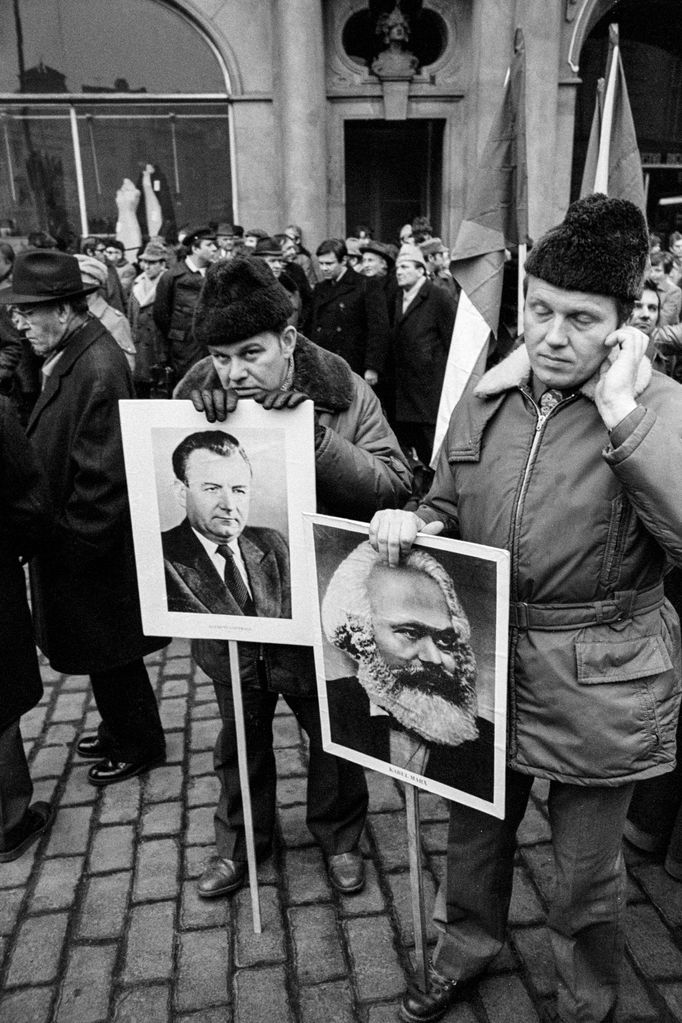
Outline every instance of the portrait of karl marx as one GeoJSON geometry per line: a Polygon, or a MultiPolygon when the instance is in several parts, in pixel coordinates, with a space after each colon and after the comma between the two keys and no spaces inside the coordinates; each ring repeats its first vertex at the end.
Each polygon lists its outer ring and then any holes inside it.
{"type": "Polygon", "coordinates": [[[356,748],[363,731],[362,708],[369,714],[369,702],[387,712],[400,727],[431,746],[455,747],[479,738],[476,684],[476,660],[470,644],[471,629],[451,579],[440,563],[424,549],[413,549],[397,568],[388,567],[368,542],[361,543],[341,563],[332,576],[322,603],[322,626],[328,641],[356,662],[356,675],[327,681],[333,739],[356,748]]]}

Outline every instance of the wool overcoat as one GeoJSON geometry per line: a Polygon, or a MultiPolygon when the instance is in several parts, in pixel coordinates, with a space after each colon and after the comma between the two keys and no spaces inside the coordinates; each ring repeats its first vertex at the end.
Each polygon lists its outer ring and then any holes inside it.
{"type": "Polygon", "coordinates": [[[37,642],[56,670],[72,674],[88,674],[123,665],[163,645],[168,641],[143,635],[142,630],[122,447],[118,401],[133,397],[132,379],[123,352],[99,321],[91,317],[73,332],[48,378],[29,420],[27,434],[47,477],[56,529],[48,549],[40,552],[31,565],[32,595],[37,642]]]}
{"type": "Polygon", "coordinates": [[[412,422],[435,423],[437,416],[444,375],[452,334],[456,309],[455,299],[440,287],[427,280],[405,311],[402,311],[402,291],[397,294],[392,340],[392,353],[395,370],[395,418],[397,422],[412,422]]]}

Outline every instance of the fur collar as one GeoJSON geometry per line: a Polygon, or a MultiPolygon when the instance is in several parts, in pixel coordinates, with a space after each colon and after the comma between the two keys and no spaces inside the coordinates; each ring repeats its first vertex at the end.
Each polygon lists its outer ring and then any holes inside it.
{"type": "MultiPolygon", "coordinates": [[[[521,345],[501,362],[483,375],[473,394],[482,399],[498,395],[503,392],[529,383],[531,372],[530,362],[525,345],[521,345]]],[[[596,385],[600,376],[607,371],[608,365],[617,356],[612,352],[596,373],[579,388],[579,392],[593,401],[596,385]]],[[[639,368],[635,386],[635,396],[638,397],[650,383],[652,376],[652,367],[649,359],[644,357],[639,368]]]]}
{"type": "MultiPolygon", "coordinates": [[[[347,363],[340,357],[319,347],[299,333],[293,357],[294,361],[293,389],[306,394],[313,400],[316,409],[336,413],[346,410],[352,402],[354,391],[353,373],[347,363]]],[[[193,366],[176,386],[173,398],[189,398],[192,389],[219,388],[221,384],[214,368],[212,359],[209,355],[193,366]]]]}

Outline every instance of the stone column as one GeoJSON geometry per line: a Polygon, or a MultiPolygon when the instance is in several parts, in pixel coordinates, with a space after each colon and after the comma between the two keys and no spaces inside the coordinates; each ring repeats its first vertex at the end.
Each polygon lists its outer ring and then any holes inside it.
{"type": "Polygon", "coordinates": [[[280,146],[271,156],[280,160],[282,179],[282,221],[278,229],[291,222],[302,225],[305,241],[313,247],[328,235],[325,62],[321,0],[274,0],[274,48],[277,58],[275,81],[275,98],[280,122],[280,146]]]}

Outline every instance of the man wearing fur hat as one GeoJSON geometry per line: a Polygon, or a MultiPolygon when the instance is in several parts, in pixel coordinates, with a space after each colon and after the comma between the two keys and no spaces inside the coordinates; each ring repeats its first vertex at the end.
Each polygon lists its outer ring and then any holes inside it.
{"type": "Polygon", "coordinates": [[[425,992],[411,987],[400,1010],[405,1021],[439,1020],[462,992],[460,983],[480,974],[503,946],[511,891],[516,832],[526,809],[534,776],[549,780],[548,806],[557,879],[548,921],[558,983],[557,1018],[568,1023],[596,1023],[614,1018],[622,953],[626,879],[621,849],[624,821],[635,781],[670,771],[675,764],[675,729],[679,704],[680,648],[679,621],[663,594],[662,580],[666,559],[682,562],[682,391],[673,381],[653,371],[645,355],[648,338],[626,322],[641,288],[649,239],[640,209],[626,201],[594,194],[571,205],[563,222],[539,240],[526,261],[525,344],[487,374],[454,411],[432,488],[415,513],[381,511],[373,520],[369,539],[391,564],[407,553],[418,531],[439,532],[445,527],[466,540],[510,549],[512,557],[510,624],[510,710],[505,820],[501,821],[461,806],[451,807],[447,880],[437,899],[435,918],[441,932],[425,992]]]}
{"type": "MultiPolygon", "coordinates": [[[[262,260],[237,257],[211,266],[195,312],[194,329],[198,342],[206,345],[211,355],[197,364],[178,385],[174,397],[191,398],[197,410],[204,410],[209,421],[227,420],[241,398],[251,398],[268,408],[286,409],[311,399],[315,409],[315,459],[318,508],[324,512],[367,521],[378,507],[398,507],[408,496],[410,475],[372,389],[341,358],[314,345],[288,324],[290,298],[262,260]]],[[[240,668],[245,707],[249,777],[253,804],[256,853],[261,860],[270,855],[275,818],[275,761],[272,745],[272,720],[280,692],[310,738],[307,813],[307,825],[325,853],[331,883],[344,894],[359,891],[364,883],[364,864],[358,847],[367,809],[367,790],[362,768],[323,752],[312,650],[300,647],[240,645],[240,668]]],[[[213,681],[224,727],[217,740],[214,762],[222,789],[215,819],[217,852],[199,880],[198,893],[204,897],[225,895],[240,887],[246,875],[246,853],[227,642],[199,639],[193,643],[194,656],[213,681]]]]}

